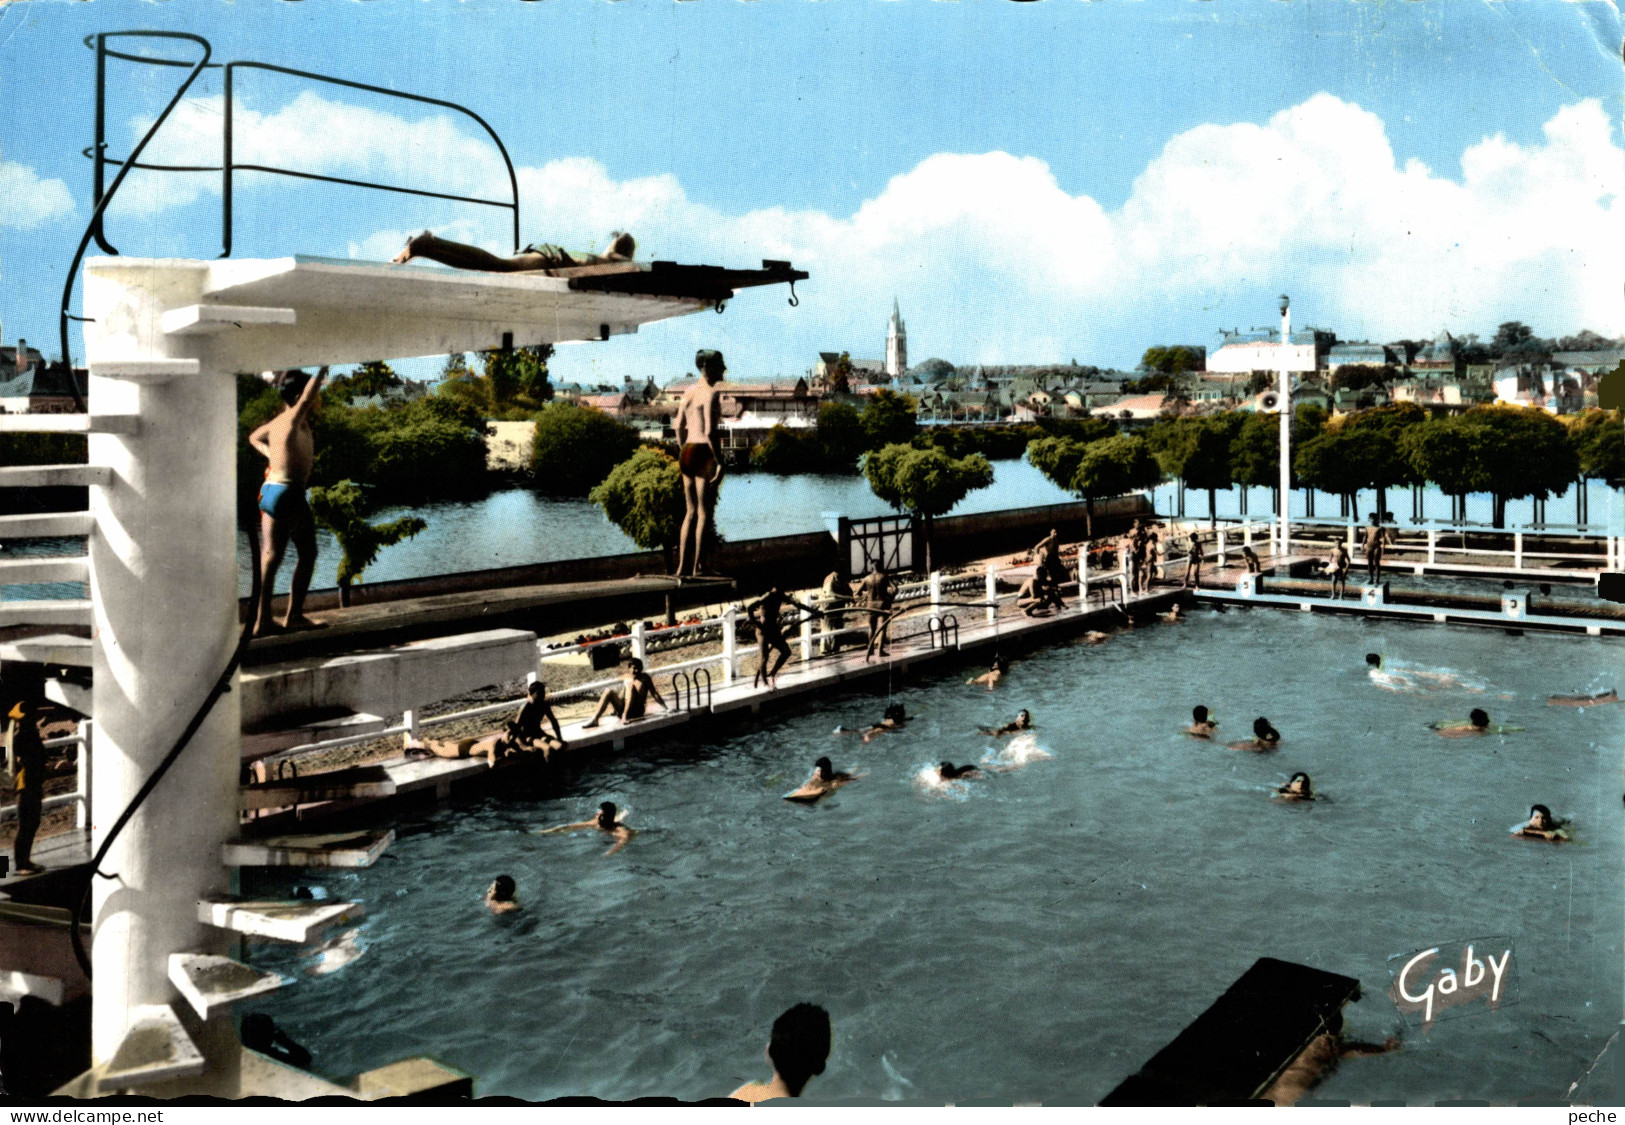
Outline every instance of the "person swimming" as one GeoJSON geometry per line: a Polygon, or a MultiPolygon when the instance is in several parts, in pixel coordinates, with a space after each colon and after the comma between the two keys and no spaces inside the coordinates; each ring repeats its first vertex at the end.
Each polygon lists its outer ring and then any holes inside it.
{"type": "Polygon", "coordinates": [[[1192,711],[1192,724],[1184,729],[1184,733],[1197,737],[1206,739],[1212,737],[1216,730],[1218,722],[1210,717],[1209,709],[1204,705],[1196,705],[1192,711]]]}
{"type": "Polygon", "coordinates": [[[1475,708],[1470,711],[1468,720],[1464,722],[1460,720],[1445,721],[1432,724],[1432,728],[1442,737],[1468,737],[1493,733],[1489,716],[1483,709],[1475,708]]]}
{"type": "Polygon", "coordinates": [[[937,771],[938,779],[942,781],[967,780],[983,777],[983,772],[978,766],[971,764],[956,766],[948,761],[941,761],[937,771]]]}
{"type": "Polygon", "coordinates": [[[978,677],[967,681],[967,686],[978,685],[986,685],[990,690],[1003,679],[1008,670],[1008,665],[1003,655],[996,655],[989,671],[978,677]]]}
{"type": "Polygon", "coordinates": [[[622,815],[614,802],[606,801],[601,804],[595,816],[589,820],[538,830],[537,834],[555,834],[580,830],[595,829],[611,837],[615,842],[604,856],[610,856],[621,850],[636,832],[622,823],[620,819],[622,815]]]}
{"type": "Polygon", "coordinates": [[[484,895],[484,905],[494,914],[501,914],[519,910],[520,906],[516,898],[516,882],[511,876],[505,874],[497,876],[484,895]]]}
{"type": "Polygon", "coordinates": [[[1286,785],[1277,788],[1274,795],[1282,799],[1300,801],[1316,801],[1313,791],[1311,778],[1307,773],[1300,771],[1293,774],[1286,785]]]}
{"type": "Polygon", "coordinates": [[[1538,838],[1556,842],[1570,838],[1564,826],[1566,822],[1555,819],[1548,807],[1542,804],[1535,804],[1530,807],[1530,813],[1528,821],[1513,830],[1513,834],[1529,838],[1538,838]]]}
{"type": "Polygon", "coordinates": [[[1257,751],[1268,751],[1277,748],[1281,739],[1280,732],[1274,728],[1266,717],[1260,716],[1253,721],[1253,739],[1242,742],[1230,744],[1230,749],[1257,751]]]}
{"type": "Polygon", "coordinates": [[[999,737],[1010,734],[1031,729],[1033,725],[1030,712],[1026,709],[1021,709],[1014,720],[997,727],[978,727],[980,732],[991,737],[999,737]]]}
{"type": "Polygon", "coordinates": [[[821,757],[816,760],[812,776],[798,790],[786,795],[784,799],[811,803],[861,776],[846,772],[835,771],[830,758],[821,757]]]}
{"type": "Polygon", "coordinates": [[[1620,701],[1616,689],[1610,689],[1604,692],[1588,695],[1550,695],[1547,701],[1548,705],[1557,706],[1586,707],[1616,703],[1620,701]]]}
{"type": "MultiPolygon", "coordinates": [[[[894,702],[886,707],[882,719],[876,724],[858,732],[866,743],[879,734],[899,731],[909,720],[902,702],[894,702]]],[[[837,728],[837,734],[842,732],[837,728]]]]}

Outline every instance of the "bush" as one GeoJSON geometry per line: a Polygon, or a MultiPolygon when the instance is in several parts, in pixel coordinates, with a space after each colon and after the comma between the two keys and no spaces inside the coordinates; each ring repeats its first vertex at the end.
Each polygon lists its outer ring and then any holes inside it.
{"type": "Polygon", "coordinates": [[[485,464],[485,443],[481,434],[457,423],[422,417],[402,425],[378,429],[369,439],[371,457],[370,474],[380,496],[386,498],[416,497],[476,488],[484,484],[485,464]]]}
{"type": "Polygon", "coordinates": [[[666,554],[668,571],[671,567],[671,550],[677,543],[686,511],[680,472],[675,459],[659,449],[642,447],[626,460],[615,466],[589,494],[588,499],[602,508],[606,517],[644,550],[660,549],[666,554]]]}
{"type": "Polygon", "coordinates": [[[545,494],[555,496],[586,496],[617,465],[631,456],[639,445],[637,432],[594,408],[554,402],[537,414],[532,466],[535,487],[545,494]]]}
{"type": "Polygon", "coordinates": [[[890,444],[911,442],[916,430],[916,404],[910,396],[898,394],[888,389],[879,389],[867,402],[861,414],[861,424],[867,450],[876,450],[890,444]]]}

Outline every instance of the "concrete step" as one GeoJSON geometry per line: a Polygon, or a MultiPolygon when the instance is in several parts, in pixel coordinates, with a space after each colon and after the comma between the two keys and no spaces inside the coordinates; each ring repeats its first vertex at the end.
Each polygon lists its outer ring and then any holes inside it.
{"type": "Polygon", "coordinates": [[[90,718],[93,713],[93,691],[90,687],[67,680],[57,679],[46,680],[45,690],[46,698],[90,718]]]}
{"type": "Polygon", "coordinates": [[[396,783],[383,766],[363,766],[354,768],[298,777],[290,777],[241,787],[239,807],[244,810],[255,809],[282,808],[321,801],[353,799],[371,799],[392,796],[397,792],[396,783]]]}
{"type": "Polygon", "coordinates": [[[228,867],[279,866],[322,867],[367,867],[372,865],[394,840],[394,830],[374,831],[340,834],[283,836],[229,841],[222,847],[222,863],[228,867]]]}
{"type": "Polygon", "coordinates": [[[287,726],[277,726],[243,731],[241,750],[243,760],[256,762],[256,769],[264,769],[264,775],[256,774],[256,779],[268,783],[275,780],[276,762],[260,760],[269,759],[290,748],[377,732],[390,725],[390,721],[377,714],[342,711],[336,714],[321,717],[293,716],[294,722],[287,726]]]}
{"type": "Polygon", "coordinates": [[[296,323],[296,311],[290,308],[228,305],[196,304],[168,310],[161,316],[160,325],[165,335],[180,336],[211,335],[251,326],[276,325],[292,325],[296,323]]]}
{"type": "Polygon", "coordinates": [[[106,433],[129,434],[136,432],[140,420],[134,415],[36,414],[2,414],[0,418],[0,433],[106,433]]]}
{"type": "Polygon", "coordinates": [[[169,956],[168,977],[201,1018],[207,1020],[216,1011],[238,1001],[275,991],[293,982],[280,974],[256,969],[220,955],[189,953],[176,953],[169,956]]]}
{"type": "Polygon", "coordinates": [[[139,359],[105,360],[90,363],[91,376],[113,378],[144,384],[163,383],[177,377],[198,375],[200,371],[199,360],[191,358],[166,358],[162,359],[139,359]]]}
{"type": "Polygon", "coordinates": [[[91,625],[93,616],[91,603],[88,599],[70,600],[42,600],[29,601],[8,601],[0,604],[0,626],[27,625],[91,625]]]}
{"type": "Polygon", "coordinates": [[[8,540],[32,538],[79,537],[89,536],[94,527],[94,518],[89,511],[40,514],[17,514],[0,516],[0,540],[8,540]]]}
{"type": "Polygon", "coordinates": [[[89,560],[87,555],[72,556],[49,556],[0,559],[0,585],[78,582],[88,581],[89,560]]]}
{"type": "Polygon", "coordinates": [[[25,638],[0,644],[0,663],[11,662],[35,663],[71,667],[91,667],[93,660],[93,643],[90,639],[55,634],[25,638]]]}
{"type": "Polygon", "coordinates": [[[107,1063],[93,1070],[97,1092],[106,1093],[170,1079],[200,1075],[205,1067],[205,1059],[184,1029],[172,1008],[167,1005],[144,1005],[135,1009],[135,1017],[119,1046],[107,1063]]]}
{"type": "Polygon", "coordinates": [[[82,464],[57,464],[53,465],[11,466],[0,467],[0,487],[23,487],[27,488],[107,485],[112,480],[112,472],[109,466],[82,464]]]}
{"type": "Polygon", "coordinates": [[[268,938],[298,944],[309,944],[328,927],[348,924],[365,915],[364,907],[360,903],[319,900],[265,901],[243,901],[214,899],[198,902],[198,918],[203,923],[249,936],[268,938]]]}

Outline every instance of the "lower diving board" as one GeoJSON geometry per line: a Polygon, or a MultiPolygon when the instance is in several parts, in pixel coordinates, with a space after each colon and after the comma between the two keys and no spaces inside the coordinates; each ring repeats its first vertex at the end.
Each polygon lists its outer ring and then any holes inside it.
{"type": "Polygon", "coordinates": [[[1098,1104],[1105,1106],[1168,1106],[1233,1104],[1257,1100],[1318,1035],[1341,1031],[1343,1006],[1360,997],[1360,984],[1356,979],[1271,958],[1260,958],[1203,1013],[1098,1104]]]}

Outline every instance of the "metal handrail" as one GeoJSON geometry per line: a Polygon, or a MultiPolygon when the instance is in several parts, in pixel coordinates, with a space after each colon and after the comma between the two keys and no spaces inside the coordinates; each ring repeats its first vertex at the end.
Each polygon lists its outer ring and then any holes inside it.
{"type": "Polygon", "coordinates": [[[129,168],[163,171],[222,173],[222,258],[232,255],[234,202],[233,173],[239,171],[252,171],[403,194],[502,208],[512,211],[513,245],[516,253],[520,244],[520,209],[516,171],[501,137],[477,112],[455,102],[253,60],[234,60],[223,64],[209,63],[210,45],[199,36],[173,32],[125,31],[86,37],[85,44],[97,52],[95,141],[83,154],[94,161],[93,200],[99,205],[91,226],[91,235],[104,252],[115,255],[119,252],[107,242],[102,228],[104,168],[109,165],[121,168],[120,179],[129,168]],[[486,132],[502,157],[510,183],[510,200],[502,201],[314,173],[266,165],[234,163],[234,75],[237,68],[262,70],[445,108],[470,118],[486,132]],[[105,133],[105,62],[109,58],[157,66],[194,66],[181,60],[134,55],[107,48],[106,39],[120,36],[194,39],[205,47],[205,56],[184,85],[183,91],[203,68],[224,70],[223,162],[218,166],[171,165],[140,162],[137,158],[147,138],[124,160],[108,157],[105,133]]]}

